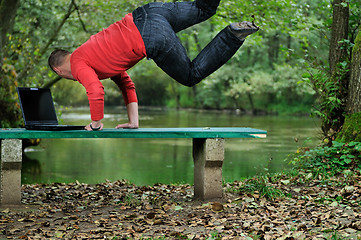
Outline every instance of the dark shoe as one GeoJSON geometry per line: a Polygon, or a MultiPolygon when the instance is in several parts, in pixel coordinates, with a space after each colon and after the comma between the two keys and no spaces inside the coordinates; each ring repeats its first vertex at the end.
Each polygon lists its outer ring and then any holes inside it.
{"type": "Polygon", "coordinates": [[[240,40],[244,40],[247,36],[256,32],[259,30],[259,27],[255,25],[256,24],[250,22],[244,21],[245,22],[231,23],[229,26],[229,28],[233,34],[239,38],[240,40]]]}

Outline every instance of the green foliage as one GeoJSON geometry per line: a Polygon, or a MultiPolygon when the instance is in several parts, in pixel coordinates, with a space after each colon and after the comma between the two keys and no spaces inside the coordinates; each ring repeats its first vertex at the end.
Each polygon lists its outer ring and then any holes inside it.
{"type": "Polygon", "coordinates": [[[166,81],[163,79],[153,75],[147,76],[143,75],[143,76],[133,79],[142,79],[140,80],[135,80],[136,87],[139,103],[140,105],[149,106],[164,106],[166,97],[166,81]]]}
{"type": "Polygon", "coordinates": [[[226,106],[224,106],[225,101],[225,97],[223,93],[224,89],[224,84],[219,77],[218,79],[217,76],[219,72],[217,72],[212,76],[203,81],[199,86],[198,89],[197,99],[198,103],[201,108],[212,109],[219,109],[226,106]]]}
{"type": "Polygon", "coordinates": [[[0,107],[1,111],[0,112],[0,128],[16,127],[21,124],[20,117],[20,107],[17,102],[16,87],[18,83],[15,79],[17,73],[16,72],[14,66],[9,63],[4,62],[0,70],[1,77],[0,84],[0,107]]]}
{"type": "Polygon", "coordinates": [[[251,67],[238,71],[233,70],[239,68],[239,63],[235,61],[226,65],[210,77],[203,81],[198,92],[198,98],[201,107],[210,108],[228,108],[249,109],[256,111],[259,109],[271,112],[286,112],[294,114],[308,112],[314,102],[314,90],[308,85],[303,83],[300,77],[301,69],[286,64],[282,65],[277,65],[273,71],[267,71],[259,66],[251,67]]]}
{"type": "MultiPolygon", "coordinates": [[[[21,70],[25,64],[33,64],[34,53],[39,49],[33,49],[33,44],[31,40],[23,36],[9,35],[8,36],[8,45],[3,51],[5,57],[2,61],[2,65],[0,71],[0,109],[2,109],[0,115],[0,127],[18,127],[22,125],[20,106],[18,103],[16,88],[18,86],[28,86],[28,81],[17,77],[21,74],[21,70]]],[[[38,82],[34,80],[33,82],[38,82]]]]}
{"type": "MultiPolygon", "coordinates": [[[[323,131],[325,136],[331,135],[338,130],[340,126],[343,122],[342,117],[342,110],[345,104],[340,93],[344,91],[344,89],[337,77],[332,78],[329,74],[321,69],[309,69],[309,72],[302,75],[304,81],[312,84],[317,93],[318,97],[318,105],[314,107],[312,112],[314,116],[318,117],[322,120],[323,124],[323,131]]],[[[344,71],[347,72],[347,70],[344,71]]]]}
{"type": "Polygon", "coordinates": [[[164,106],[167,98],[168,94],[166,90],[169,81],[174,81],[169,77],[159,68],[152,62],[147,61],[143,60],[135,67],[130,70],[129,73],[135,84],[138,98],[140,105],[149,106],[164,106]]]}
{"type": "Polygon", "coordinates": [[[361,142],[354,142],[344,143],[333,141],[331,146],[321,146],[310,150],[303,153],[299,153],[291,162],[293,164],[298,168],[308,169],[317,174],[321,173],[324,175],[332,176],[346,169],[356,169],[361,168],[361,142]]]}
{"type": "Polygon", "coordinates": [[[215,29],[220,30],[227,22],[245,20],[252,20],[251,15],[255,15],[257,24],[261,26],[260,32],[248,38],[237,54],[224,66],[200,84],[201,89],[198,93],[198,106],[219,108],[220,104],[225,108],[237,108],[255,111],[259,109],[265,111],[277,111],[288,110],[298,105],[304,105],[293,112],[304,111],[313,104],[315,91],[308,84],[301,84],[301,72],[304,67],[301,63],[305,61],[305,52],[317,47],[317,51],[310,51],[312,53],[322,53],[327,57],[325,53],[327,49],[324,44],[315,44],[318,39],[310,31],[322,26],[323,21],[322,17],[327,17],[330,9],[325,1],[300,1],[296,3],[289,1],[274,1],[265,3],[260,1],[245,2],[229,1],[222,1],[217,15],[211,21],[215,29]],[[221,103],[217,102],[213,99],[221,99],[221,103]]]}
{"type": "MultiPolygon", "coordinates": [[[[69,106],[86,106],[88,105],[88,101],[87,97],[86,92],[82,85],[81,85],[76,82],[69,80],[58,81],[55,85],[52,86],[52,93],[54,97],[54,101],[60,105],[69,106]]],[[[107,84],[103,82],[103,86],[107,84]]],[[[105,90],[110,91],[110,88],[105,90]]]]}

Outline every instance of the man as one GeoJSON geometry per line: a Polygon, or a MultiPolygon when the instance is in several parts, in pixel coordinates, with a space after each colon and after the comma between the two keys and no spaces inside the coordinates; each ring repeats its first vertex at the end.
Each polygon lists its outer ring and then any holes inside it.
{"type": "Polygon", "coordinates": [[[110,78],[116,83],[122,92],[128,114],[128,123],[116,125],[116,128],[139,128],[137,99],[134,84],[126,72],[130,68],[145,57],[153,60],[166,73],[180,83],[186,86],[193,86],[215,71],[230,59],[242,45],[246,37],[259,29],[255,24],[250,22],[232,23],[221,31],[199,54],[192,62],[188,57],[186,51],[177,37],[176,33],[193,25],[202,22],[215,14],[220,0],[197,0],[193,2],[177,2],[173,3],[153,2],[139,8],[128,14],[121,20],[111,25],[106,29],[90,37],[91,38],[72,53],[64,50],[56,50],[49,56],[49,66],[61,77],[78,81],[85,87],[89,102],[92,122],[84,128],[88,130],[102,130],[103,126],[101,122],[104,116],[104,89],[100,79],[110,78]]]}

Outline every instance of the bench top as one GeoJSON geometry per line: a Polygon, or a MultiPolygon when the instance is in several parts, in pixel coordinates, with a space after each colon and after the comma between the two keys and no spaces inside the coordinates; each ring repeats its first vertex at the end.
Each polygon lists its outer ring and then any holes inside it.
{"type": "Polygon", "coordinates": [[[42,131],[28,130],[21,128],[4,128],[0,129],[0,139],[16,139],[39,138],[265,138],[267,134],[267,131],[258,129],[248,128],[229,127],[225,128],[211,127],[212,128],[207,127],[205,128],[150,128],[128,129],[113,129],[107,128],[100,131],[72,130],[74,131],[42,131]]]}

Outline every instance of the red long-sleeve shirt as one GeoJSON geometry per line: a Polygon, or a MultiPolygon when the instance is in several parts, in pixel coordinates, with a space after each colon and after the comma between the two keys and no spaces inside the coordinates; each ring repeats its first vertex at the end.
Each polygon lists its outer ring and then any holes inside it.
{"type": "Polygon", "coordinates": [[[70,62],[72,75],[78,81],[85,87],[89,102],[90,107],[91,119],[95,121],[100,120],[104,117],[104,87],[99,80],[110,78],[114,81],[122,92],[124,100],[126,105],[132,102],[137,102],[137,98],[135,90],[134,84],[126,71],[146,56],[145,46],[142,38],[138,30],[133,21],[132,13],[129,13],[121,20],[109,26],[109,27],[94,35],[71,54],[70,62]]]}

